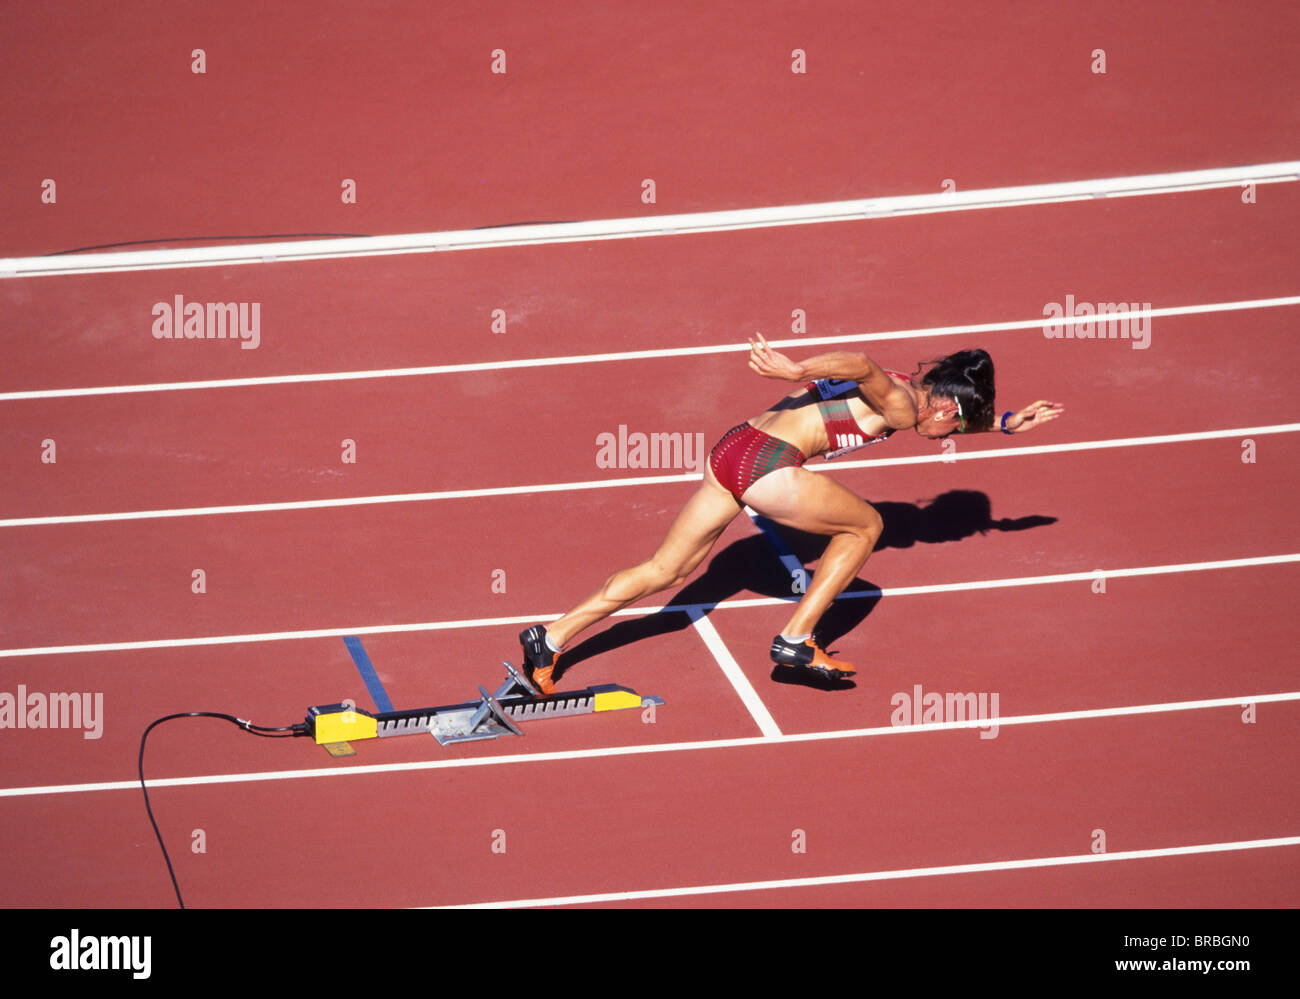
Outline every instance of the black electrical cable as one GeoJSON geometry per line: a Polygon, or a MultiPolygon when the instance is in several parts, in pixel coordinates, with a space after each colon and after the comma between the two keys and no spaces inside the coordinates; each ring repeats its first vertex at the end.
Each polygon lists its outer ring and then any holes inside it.
{"type": "MultiPolygon", "coordinates": [[[[154,245],[159,243],[228,242],[246,243],[273,240],[349,238],[375,238],[373,234],[324,232],[320,233],[280,233],[245,235],[163,237],[124,241],[48,252],[42,255],[47,257],[70,255],[105,250],[154,245]]],[[[540,225],[572,224],[572,221],[549,221],[539,221],[500,223],[474,227],[472,231],[540,225]]]]}
{"type": "Polygon", "coordinates": [[[185,908],[172,863],[152,811],[145,781],[143,765],[146,739],[153,728],[165,722],[180,718],[206,717],[226,720],[255,735],[268,738],[289,738],[307,734],[307,725],[303,723],[281,727],[257,726],[248,721],[229,714],[210,712],[185,712],[173,714],[156,719],[147,727],[142,735],[138,761],[139,777],[147,812],[167,865],[180,907],[185,908]]]}
{"type": "Polygon", "coordinates": [[[42,255],[47,257],[69,255],[128,247],[146,246],[161,243],[211,242],[234,241],[244,243],[251,241],[336,238],[371,238],[369,234],[347,233],[274,233],[257,235],[190,236],[184,237],[164,237],[126,241],[49,252],[42,255]]]}

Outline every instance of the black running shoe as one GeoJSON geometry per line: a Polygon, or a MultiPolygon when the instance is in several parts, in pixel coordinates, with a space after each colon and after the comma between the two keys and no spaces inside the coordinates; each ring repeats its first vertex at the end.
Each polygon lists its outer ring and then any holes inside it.
{"type": "Polygon", "coordinates": [[[811,670],[830,680],[840,680],[857,674],[854,665],[833,658],[823,651],[811,637],[801,643],[790,642],[778,635],[773,640],[771,648],[771,657],[774,663],[784,666],[811,670]]]}
{"type": "Polygon", "coordinates": [[[559,654],[550,650],[546,643],[546,629],[539,624],[520,633],[519,638],[523,651],[525,674],[534,685],[544,694],[553,694],[557,692],[552,676],[559,654]]]}

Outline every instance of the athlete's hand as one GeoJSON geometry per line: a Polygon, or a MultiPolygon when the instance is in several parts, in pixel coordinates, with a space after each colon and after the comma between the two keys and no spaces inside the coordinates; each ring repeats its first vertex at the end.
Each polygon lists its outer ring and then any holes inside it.
{"type": "Polygon", "coordinates": [[[1041,400],[1033,403],[1012,416],[1007,421],[1007,429],[1014,434],[1034,429],[1062,415],[1064,408],[1062,404],[1041,400]]]}
{"type": "Polygon", "coordinates": [[[764,377],[792,381],[804,380],[803,368],[786,356],[770,348],[761,333],[755,333],[755,339],[748,340],[751,349],[748,363],[750,368],[764,377]]]}

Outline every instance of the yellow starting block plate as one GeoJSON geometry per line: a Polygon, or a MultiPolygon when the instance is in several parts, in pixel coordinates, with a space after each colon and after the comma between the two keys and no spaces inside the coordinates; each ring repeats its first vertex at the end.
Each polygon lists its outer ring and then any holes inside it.
{"type": "Polygon", "coordinates": [[[367,711],[348,704],[339,704],[310,709],[314,732],[314,741],[319,745],[343,743],[354,740],[377,738],[377,719],[367,711]]]}
{"type": "Polygon", "coordinates": [[[593,708],[595,712],[633,708],[639,708],[643,706],[643,697],[634,691],[614,685],[605,686],[595,686],[590,688],[594,694],[593,708]]]}

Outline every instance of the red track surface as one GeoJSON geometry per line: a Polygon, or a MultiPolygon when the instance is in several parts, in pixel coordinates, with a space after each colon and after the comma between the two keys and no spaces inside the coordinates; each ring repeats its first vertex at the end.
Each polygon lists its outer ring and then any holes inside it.
{"type": "Polygon", "coordinates": [[[1293,157],[1300,69],[1291,58],[1300,12],[1287,2],[1261,5],[1246,13],[1212,2],[1102,0],[1082,7],[999,2],[965,5],[894,0],[865,9],[854,0],[805,3],[622,3],[616,8],[538,6],[523,0],[438,5],[401,0],[377,8],[342,2],[278,4],[234,0],[219,7],[156,0],[119,6],[85,1],[31,5],[12,12],[0,85],[15,96],[43,84],[38,99],[10,104],[5,124],[25,141],[12,145],[3,168],[5,255],[47,252],[132,239],[287,232],[411,232],[529,221],[618,217],[937,191],[947,177],[964,189],[1285,160],[1293,157]],[[63,192],[54,211],[39,203],[39,184],[50,176],[63,192]],[[341,179],[358,180],[358,204],[341,204],[341,179]],[[658,204],[641,204],[641,181],[657,180],[658,204]],[[1105,77],[1089,72],[1097,47],[1108,53],[1105,77]],[[494,48],[508,53],[505,75],[489,72],[494,48]],[[195,47],[207,52],[207,74],[190,72],[195,47]],[[791,73],[793,50],[805,50],[808,73],[791,73]]]}
{"type": "MultiPolygon", "coordinates": [[[[590,903],[689,906],[1292,906],[1300,888],[1300,846],[690,895],[679,889],[1089,855],[1099,828],[1112,854],[1300,835],[1300,704],[1264,702],[1244,725],[1244,701],[1298,691],[1292,602],[1300,564],[1203,566],[1150,576],[1035,583],[1033,578],[1300,553],[1291,499],[1300,447],[1293,425],[1294,306],[1153,318],[1150,344],[1045,339],[1039,329],[890,338],[861,347],[892,368],[979,343],[994,353],[1003,409],[1041,397],[1066,402],[1068,415],[1032,437],[956,439],[959,452],[1005,448],[996,459],[826,469],[886,513],[887,534],[856,589],[945,586],[940,592],[843,599],[832,614],[838,647],[863,668],[855,688],[831,692],[773,682],[765,648],[788,615],[789,581],[769,541],[742,515],[695,580],[648,603],[698,602],[783,735],[840,736],[768,742],[700,633],[681,612],[628,614],[572,648],[571,686],[615,681],[667,699],[650,724],[632,712],[527,726],[526,738],[446,748],[420,737],[359,743],[357,757],[334,761],[306,740],[257,741],[218,721],[170,722],[149,738],[150,779],[233,777],[157,787],[151,796],[190,906],[422,906],[662,890],[664,897],[590,903]],[[924,690],[997,693],[1003,718],[1225,699],[1225,706],[1006,724],[992,740],[969,731],[890,731],[894,695],[924,690]],[[1029,455],[1015,449],[1226,430],[1238,436],[1029,455]],[[1024,529],[962,529],[924,511],[941,496],[1024,529]],[[975,590],[962,584],[994,578],[1027,584],[975,590]]],[[[358,631],[397,707],[457,702],[494,683],[523,623],[558,615],[614,569],[646,556],[695,485],[678,481],[378,504],[364,497],[649,477],[665,471],[598,468],[596,435],[619,430],[717,436],[782,393],[744,367],[743,339],[757,328],[784,339],[793,308],[807,310],[809,338],[1036,319],[1062,299],[1189,307],[1294,295],[1300,184],[1270,184],[1247,206],[1234,190],[676,237],[310,263],[0,282],[6,348],[0,393],[372,370],[366,380],[2,400],[0,520],[351,498],[342,508],[0,526],[0,691],[99,691],[105,700],[102,738],[65,730],[0,731],[0,905],[166,907],[174,900],[133,779],[140,732],[163,713],[212,709],[279,726],[314,704],[370,697],[338,634],[358,631]],[[261,346],[151,338],[151,305],[177,296],[262,302],[261,346]],[[493,369],[501,361],[718,345],[727,353],[493,369]],[[474,373],[377,377],[392,368],[482,363],[474,373]],[[57,440],[57,464],[39,462],[44,439],[57,440]],[[357,441],[358,462],[339,461],[342,440],[357,441]]],[[[20,10],[0,76],[9,92],[46,79],[43,98],[4,111],[6,132],[28,136],[4,164],[0,255],[166,236],[450,229],[513,221],[627,216],[933,191],[949,176],[963,189],[1295,159],[1297,111],[1295,69],[1296,9],[1279,4],[1266,24],[1211,5],[1107,3],[1067,16],[1011,4],[959,15],[938,6],[776,5],[741,17],[684,5],[561,17],[510,4],[429,14],[403,3],[365,17],[340,5],[208,12],[182,4],[20,10]],[[108,91],[150,95],[147,117],[101,103],[108,91]],[[78,70],[51,77],[48,52],[74,52],[78,70]],[[337,204],[340,177],[359,178],[360,204],[337,204]],[[57,207],[32,196],[45,176],[59,179],[57,207]],[[510,54],[505,79],[485,72],[494,47],[510,54]],[[1107,77],[1087,73],[1092,48],[1108,49],[1107,77]],[[208,50],[208,76],[188,73],[191,48],[208,50]],[[659,204],[639,204],[641,178],[659,181],[659,204]],[[819,71],[788,72],[797,46],[819,71]]],[[[903,436],[853,458],[935,457],[935,443],[903,436]]],[[[814,571],[821,546],[791,535],[786,541],[814,571]]]]}

